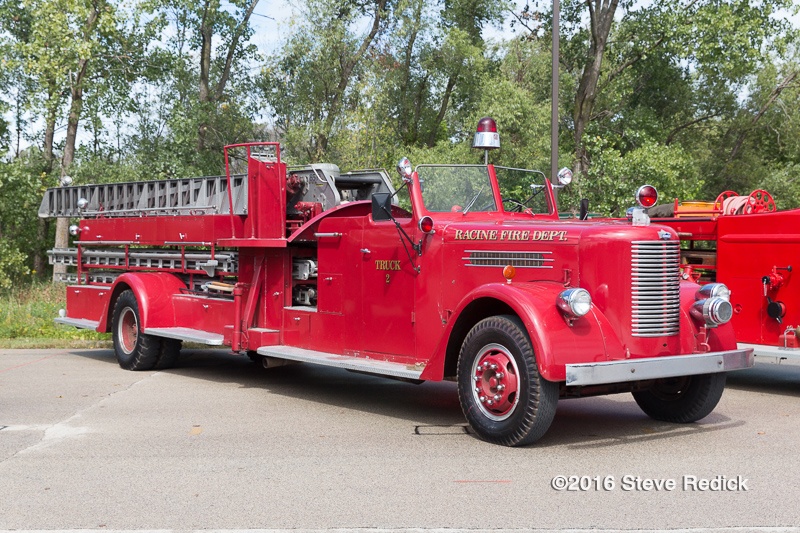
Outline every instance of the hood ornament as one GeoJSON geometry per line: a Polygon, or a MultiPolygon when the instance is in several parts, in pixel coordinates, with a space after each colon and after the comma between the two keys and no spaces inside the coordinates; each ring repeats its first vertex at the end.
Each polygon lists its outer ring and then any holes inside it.
{"type": "Polygon", "coordinates": [[[660,240],[670,240],[672,236],[673,235],[669,232],[664,230],[659,230],[658,232],[658,236],[660,240]]]}

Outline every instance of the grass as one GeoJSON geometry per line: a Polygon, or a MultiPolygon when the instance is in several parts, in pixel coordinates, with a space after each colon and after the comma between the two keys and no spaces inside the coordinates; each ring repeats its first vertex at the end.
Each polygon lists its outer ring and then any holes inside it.
{"type": "Polygon", "coordinates": [[[73,327],[55,323],[53,319],[58,316],[59,309],[66,308],[66,285],[60,283],[34,282],[27,285],[19,286],[0,293],[0,348],[106,348],[111,347],[110,335],[87,330],[80,330],[73,327]]]}

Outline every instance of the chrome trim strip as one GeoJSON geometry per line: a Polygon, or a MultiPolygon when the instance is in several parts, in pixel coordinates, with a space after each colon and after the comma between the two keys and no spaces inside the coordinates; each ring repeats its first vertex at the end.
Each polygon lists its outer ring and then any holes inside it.
{"type": "Polygon", "coordinates": [[[552,254],[552,251],[538,251],[532,250],[530,251],[526,250],[522,251],[518,250],[517,251],[503,250],[464,250],[465,253],[482,253],[505,254],[529,254],[533,253],[544,254],[552,254]]]}
{"type": "MultiPolygon", "coordinates": [[[[553,265],[533,266],[528,266],[512,265],[516,268],[523,268],[546,269],[550,269],[554,268],[553,265]]],[[[478,267],[499,268],[503,268],[507,265],[483,265],[467,264],[464,266],[471,267],[478,267]]]]}
{"type": "Polygon", "coordinates": [[[566,364],[566,385],[571,386],[597,385],[684,376],[724,372],[752,367],[754,364],[753,349],[745,349],[699,354],[633,359],[592,363],[566,364]]]}

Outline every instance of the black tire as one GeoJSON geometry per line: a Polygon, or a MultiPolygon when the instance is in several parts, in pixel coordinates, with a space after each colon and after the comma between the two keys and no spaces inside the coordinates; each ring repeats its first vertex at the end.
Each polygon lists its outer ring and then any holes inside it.
{"type": "Polygon", "coordinates": [[[559,392],[558,383],[545,380],[539,374],[534,352],[524,324],[515,316],[503,315],[484,319],[474,326],[463,342],[458,360],[458,381],[459,399],[465,416],[474,432],[485,441],[508,446],[521,446],[530,444],[541,438],[550,426],[555,415],[559,392]],[[517,392],[509,393],[514,384],[517,392]]]}
{"type": "Polygon", "coordinates": [[[174,367],[179,357],[182,346],[182,340],[165,338],[162,338],[158,358],[153,368],[156,370],[162,370],[174,367]]]}
{"type": "Polygon", "coordinates": [[[125,370],[150,370],[154,368],[159,358],[162,343],[160,338],[142,333],[140,316],[137,299],[131,290],[126,290],[120,296],[115,304],[112,321],[112,334],[115,350],[119,365],[125,370]]]}
{"type": "Polygon", "coordinates": [[[651,418],[662,421],[678,423],[689,423],[697,421],[709,415],[717,405],[723,393],[726,380],[726,373],[719,373],[688,376],[659,380],[649,389],[632,393],[637,404],[651,418]]]}

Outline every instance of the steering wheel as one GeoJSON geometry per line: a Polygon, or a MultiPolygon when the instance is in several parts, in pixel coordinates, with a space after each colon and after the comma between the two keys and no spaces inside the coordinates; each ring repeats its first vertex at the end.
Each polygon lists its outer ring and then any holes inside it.
{"type": "Polygon", "coordinates": [[[462,210],[461,206],[457,205],[453,205],[450,210],[452,213],[462,212],[462,210]]]}
{"type": "Polygon", "coordinates": [[[744,210],[744,214],[750,214],[766,212],[773,212],[777,210],[772,196],[766,190],[755,190],[750,195],[744,210]]]}

